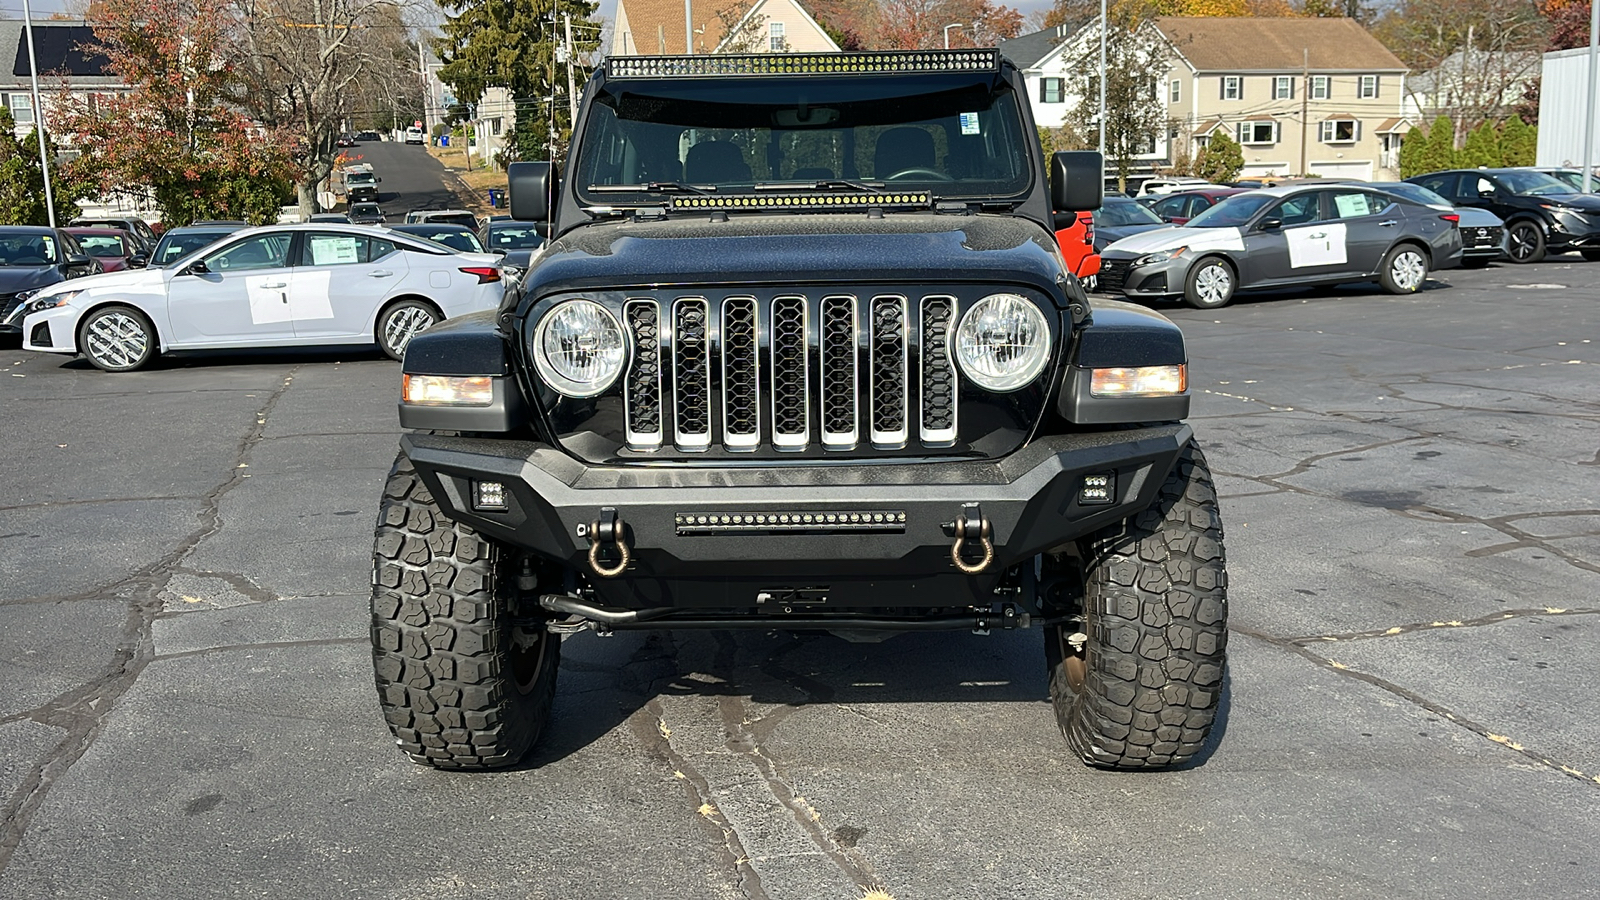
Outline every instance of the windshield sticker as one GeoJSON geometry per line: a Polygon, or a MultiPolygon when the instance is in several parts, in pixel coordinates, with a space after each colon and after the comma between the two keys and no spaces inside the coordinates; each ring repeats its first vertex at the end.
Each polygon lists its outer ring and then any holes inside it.
{"type": "Polygon", "coordinates": [[[1287,229],[1283,232],[1287,240],[1291,268],[1301,268],[1344,264],[1347,260],[1346,241],[1346,225],[1336,223],[1319,223],[1299,228],[1287,229]]]}
{"type": "Polygon", "coordinates": [[[355,236],[318,236],[310,239],[312,254],[312,265],[329,265],[346,264],[358,262],[357,240],[355,236]]]}
{"type": "Polygon", "coordinates": [[[56,253],[53,238],[46,236],[42,240],[46,260],[50,260],[55,259],[56,253]]]}
{"type": "Polygon", "coordinates": [[[962,112],[959,116],[961,131],[962,135],[976,135],[980,134],[979,118],[977,112],[962,112]]]}

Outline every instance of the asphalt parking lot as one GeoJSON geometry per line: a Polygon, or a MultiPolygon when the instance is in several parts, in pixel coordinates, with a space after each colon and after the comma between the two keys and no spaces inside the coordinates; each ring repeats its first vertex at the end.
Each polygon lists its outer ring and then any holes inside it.
{"type": "Polygon", "coordinates": [[[1218,474],[1231,574],[1231,672],[1222,739],[1189,770],[1148,774],[1095,773],[1068,759],[1048,704],[1040,633],[902,635],[875,646],[793,634],[635,633],[567,640],[551,731],[521,769],[458,775],[415,767],[397,752],[376,707],[366,633],[371,538],[380,487],[395,453],[398,367],[373,353],[228,355],[165,361],[149,371],[113,376],[62,358],[0,348],[0,852],[0,897],[857,898],[874,886],[895,898],[1600,897],[1600,710],[1593,676],[1600,658],[1600,267],[1571,255],[1533,266],[1442,273],[1422,294],[1397,297],[1357,288],[1243,299],[1220,311],[1168,310],[1190,337],[1196,430],[1218,474]]]}

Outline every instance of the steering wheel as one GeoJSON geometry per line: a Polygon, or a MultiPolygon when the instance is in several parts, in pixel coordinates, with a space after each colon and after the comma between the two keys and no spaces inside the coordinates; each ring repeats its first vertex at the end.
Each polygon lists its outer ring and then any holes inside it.
{"type": "Polygon", "coordinates": [[[926,167],[914,167],[901,170],[890,175],[882,180],[892,181],[918,179],[945,182],[951,182],[955,180],[949,175],[926,167]]]}

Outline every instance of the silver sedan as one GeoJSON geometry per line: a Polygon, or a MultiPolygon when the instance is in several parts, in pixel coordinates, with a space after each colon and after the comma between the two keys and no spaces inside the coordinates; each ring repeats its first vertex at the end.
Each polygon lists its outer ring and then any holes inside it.
{"type": "Polygon", "coordinates": [[[24,348],[50,353],[83,354],[93,365],[108,371],[131,371],[145,365],[162,352],[253,347],[374,344],[398,360],[411,337],[442,319],[498,307],[504,290],[496,255],[458,252],[412,236],[370,227],[306,224],[247,229],[162,267],[84,278],[50,288],[31,298],[23,326],[24,348]]]}

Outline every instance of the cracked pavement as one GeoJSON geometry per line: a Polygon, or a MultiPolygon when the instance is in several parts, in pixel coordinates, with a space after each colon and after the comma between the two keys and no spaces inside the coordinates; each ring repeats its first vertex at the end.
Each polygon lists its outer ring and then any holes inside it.
{"type": "Polygon", "coordinates": [[[397,367],[368,353],[198,357],[119,377],[59,359],[1,347],[0,640],[0,898],[201,896],[858,898],[874,887],[894,897],[1600,897],[1600,729],[1593,678],[1600,654],[1600,267],[1562,256],[1540,266],[1444,273],[1421,295],[1397,298],[1350,289],[1246,299],[1221,311],[1168,310],[1190,337],[1196,430],[1217,473],[1231,567],[1231,665],[1222,738],[1188,771],[1126,775],[1093,772],[1068,759],[1048,705],[1040,633],[913,634],[866,646],[818,635],[682,632],[567,640],[551,729],[522,768],[469,776],[420,769],[396,753],[375,704],[366,634],[371,535],[381,483],[394,454],[397,367]]]}

